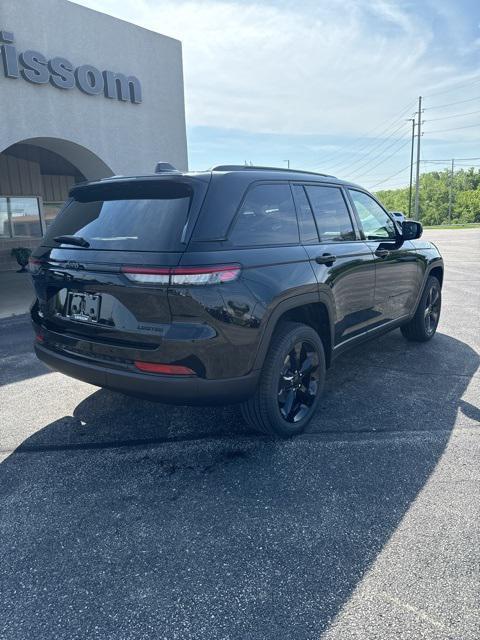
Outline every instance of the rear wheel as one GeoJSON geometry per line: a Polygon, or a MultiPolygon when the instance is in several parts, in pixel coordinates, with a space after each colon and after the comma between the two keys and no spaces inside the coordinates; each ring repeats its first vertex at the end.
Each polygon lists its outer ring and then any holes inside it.
{"type": "Polygon", "coordinates": [[[426,285],[414,316],[409,322],[401,327],[401,331],[404,337],[409,340],[422,342],[430,340],[435,334],[439,321],[441,309],[441,288],[439,280],[435,276],[430,276],[427,280],[426,285]]]}
{"type": "Polygon", "coordinates": [[[282,437],[289,437],[303,432],[313,416],[322,392],[325,378],[325,356],[322,342],[317,332],[309,326],[292,322],[285,322],[275,332],[266,357],[257,389],[253,397],[242,404],[242,414],[247,423],[265,434],[282,437]]]}

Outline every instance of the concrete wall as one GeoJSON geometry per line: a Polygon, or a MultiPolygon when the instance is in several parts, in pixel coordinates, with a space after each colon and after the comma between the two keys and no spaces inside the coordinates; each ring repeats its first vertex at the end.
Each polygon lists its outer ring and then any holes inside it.
{"type": "Polygon", "coordinates": [[[0,154],[0,197],[5,195],[16,196],[41,196],[46,202],[63,202],[68,196],[69,190],[75,182],[74,176],[64,175],[49,175],[41,174],[40,165],[36,162],[10,156],[6,154],[0,154]]]}
{"type": "Polygon", "coordinates": [[[139,104],[83,94],[78,88],[62,90],[48,84],[34,85],[22,79],[5,78],[0,66],[0,152],[17,142],[34,139],[34,143],[62,154],[75,164],[75,153],[66,156],[63,140],[72,141],[84,166],[79,169],[89,178],[99,177],[91,174],[124,174],[151,173],[157,160],[169,161],[180,169],[187,169],[187,160],[181,48],[180,42],[63,0],[0,0],[0,30],[14,32],[18,53],[30,49],[39,51],[49,59],[57,56],[67,58],[76,67],[89,63],[101,71],[108,70],[136,76],[142,84],[143,102],[139,104]],[[98,157],[99,163],[92,162],[92,154],[98,157]]]}

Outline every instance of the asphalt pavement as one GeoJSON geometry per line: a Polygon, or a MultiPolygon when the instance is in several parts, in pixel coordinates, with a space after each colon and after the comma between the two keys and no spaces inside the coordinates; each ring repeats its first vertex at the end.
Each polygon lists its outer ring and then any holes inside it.
{"type": "Polygon", "coordinates": [[[480,636],[480,406],[480,229],[426,232],[440,247],[446,263],[442,317],[436,337],[428,344],[406,343],[398,330],[342,356],[329,371],[326,392],[308,434],[288,442],[272,442],[247,430],[236,407],[199,409],[166,406],[128,398],[48,371],[32,354],[32,334],[26,317],[0,320],[0,640],[176,640],[253,640],[446,639],[477,640],[480,636]]]}

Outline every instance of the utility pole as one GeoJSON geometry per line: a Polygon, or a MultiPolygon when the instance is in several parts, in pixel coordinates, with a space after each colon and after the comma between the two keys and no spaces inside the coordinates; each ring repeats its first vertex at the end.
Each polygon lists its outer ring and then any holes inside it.
{"type": "Polygon", "coordinates": [[[411,146],[410,169],[409,190],[408,213],[408,218],[411,218],[412,198],[413,174],[414,145],[415,141],[415,118],[411,118],[407,120],[412,122],[412,133],[411,146]]]}
{"type": "Polygon", "coordinates": [[[448,215],[449,223],[451,223],[452,205],[453,190],[454,172],[454,166],[455,160],[456,159],[452,158],[451,163],[451,172],[449,188],[449,198],[448,215]]]}
{"type": "Polygon", "coordinates": [[[417,115],[418,116],[417,123],[417,153],[416,176],[415,203],[415,219],[418,220],[419,218],[419,190],[420,168],[420,157],[421,135],[422,113],[422,98],[423,97],[419,96],[418,110],[417,115]]]}
{"type": "Polygon", "coordinates": [[[287,163],[287,168],[290,169],[290,160],[288,159],[283,161],[287,163]]]}

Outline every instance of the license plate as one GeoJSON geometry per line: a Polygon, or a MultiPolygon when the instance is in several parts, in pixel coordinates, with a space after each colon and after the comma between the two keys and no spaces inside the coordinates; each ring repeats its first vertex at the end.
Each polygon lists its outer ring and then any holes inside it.
{"type": "Polygon", "coordinates": [[[68,297],[67,316],[74,320],[86,322],[98,323],[100,309],[101,299],[100,295],[84,293],[76,293],[70,292],[68,297]]]}

